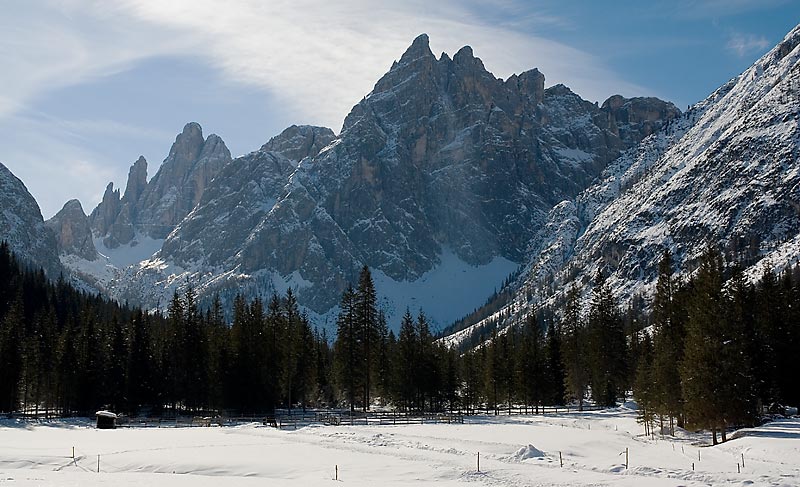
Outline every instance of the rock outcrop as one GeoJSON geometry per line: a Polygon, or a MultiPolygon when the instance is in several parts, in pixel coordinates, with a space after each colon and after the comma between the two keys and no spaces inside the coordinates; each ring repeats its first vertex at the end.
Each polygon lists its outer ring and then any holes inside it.
{"type": "Polygon", "coordinates": [[[93,261],[97,259],[98,255],[92,239],[92,233],[88,218],[84,212],[80,202],[74,199],[67,202],[59,212],[45,223],[55,236],[60,253],[75,255],[87,261],[93,261]]]}

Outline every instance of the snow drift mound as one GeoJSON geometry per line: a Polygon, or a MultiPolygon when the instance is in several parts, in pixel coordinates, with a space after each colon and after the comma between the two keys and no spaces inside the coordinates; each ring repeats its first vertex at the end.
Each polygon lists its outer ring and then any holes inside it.
{"type": "Polygon", "coordinates": [[[510,458],[513,462],[514,461],[520,462],[532,458],[544,458],[546,454],[529,443],[527,446],[521,448],[514,453],[510,458]]]}

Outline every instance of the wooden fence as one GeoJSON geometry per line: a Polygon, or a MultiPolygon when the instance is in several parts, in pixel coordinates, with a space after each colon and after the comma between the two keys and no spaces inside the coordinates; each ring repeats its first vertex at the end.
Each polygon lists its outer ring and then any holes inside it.
{"type": "MultiPolygon", "coordinates": [[[[117,420],[117,426],[122,428],[131,427],[147,428],[232,426],[250,423],[259,423],[281,429],[295,429],[312,424],[337,425],[391,425],[443,423],[448,424],[463,424],[466,416],[497,416],[572,413],[597,411],[605,408],[586,405],[581,409],[575,406],[550,406],[537,408],[520,406],[489,408],[477,408],[461,409],[435,413],[424,413],[413,411],[391,411],[373,410],[369,411],[342,409],[277,409],[273,415],[240,415],[232,414],[191,416],[174,414],[160,417],[134,417],[120,416],[117,420]]],[[[44,414],[16,413],[11,417],[29,419],[45,419],[44,414]]],[[[47,412],[47,419],[51,419],[59,415],[47,412]]]]}

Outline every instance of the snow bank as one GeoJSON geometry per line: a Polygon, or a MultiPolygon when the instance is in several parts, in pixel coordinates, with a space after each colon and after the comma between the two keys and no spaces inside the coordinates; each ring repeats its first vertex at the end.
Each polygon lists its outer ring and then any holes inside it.
{"type": "Polygon", "coordinates": [[[529,443],[528,445],[521,448],[514,453],[510,458],[513,462],[514,461],[520,462],[532,458],[544,458],[546,454],[529,443]]]}

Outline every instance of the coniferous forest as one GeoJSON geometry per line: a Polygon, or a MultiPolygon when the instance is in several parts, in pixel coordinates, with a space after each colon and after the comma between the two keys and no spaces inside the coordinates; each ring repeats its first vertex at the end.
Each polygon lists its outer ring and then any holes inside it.
{"type": "Polygon", "coordinates": [[[423,312],[415,316],[406,310],[395,335],[381,309],[368,267],[341,297],[336,338],[317,328],[300,309],[291,289],[266,301],[235,297],[232,320],[227,323],[219,297],[206,309],[199,309],[194,291],[174,295],[165,312],[148,312],[79,291],[62,279],[50,283],[42,271],[22,266],[4,243],[0,247],[0,412],[45,411],[57,414],[87,414],[104,407],[130,414],[160,414],[166,411],[271,414],[277,408],[338,407],[366,409],[380,403],[404,411],[486,410],[518,405],[535,411],[542,406],[589,402],[611,407],[633,392],[646,431],[674,432],[675,427],[712,430],[715,442],[729,427],[756,423],[765,414],[800,402],[796,357],[800,349],[800,269],[764,273],[754,286],[734,264],[726,264],[713,248],[704,252],[690,281],[679,280],[670,253],[664,252],[649,313],[620,308],[601,272],[588,291],[573,286],[558,309],[541,309],[509,327],[487,326],[478,329],[481,336],[459,349],[438,340],[423,312]]]}

